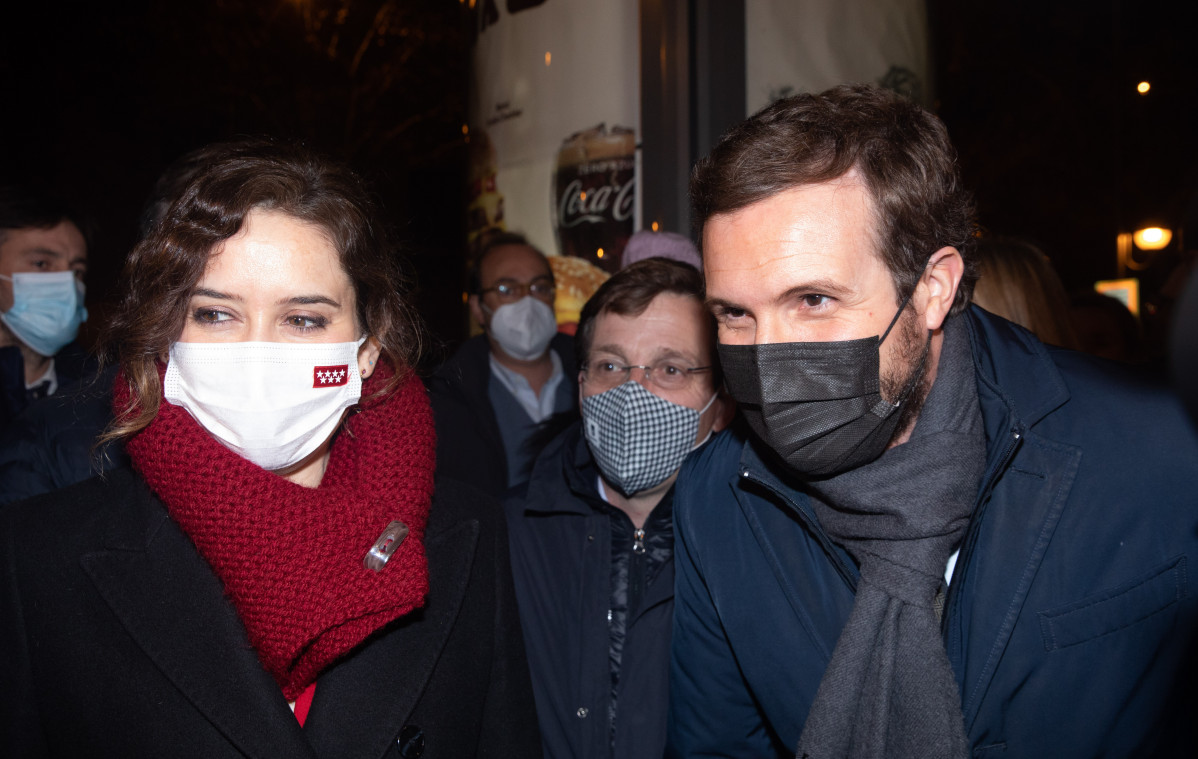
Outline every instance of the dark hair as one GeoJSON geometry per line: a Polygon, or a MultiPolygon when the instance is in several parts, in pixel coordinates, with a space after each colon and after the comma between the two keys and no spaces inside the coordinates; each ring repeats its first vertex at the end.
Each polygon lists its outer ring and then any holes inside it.
{"type": "Polygon", "coordinates": [[[496,249],[503,246],[523,246],[529,248],[544,260],[546,266],[549,270],[549,278],[553,280],[553,271],[548,259],[543,252],[531,244],[524,235],[514,232],[501,231],[488,236],[467,271],[467,294],[475,295],[479,294],[482,288],[481,279],[481,268],[484,260],[496,249]]]}
{"type": "Polygon", "coordinates": [[[8,231],[24,229],[49,229],[64,221],[70,221],[83,235],[85,243],[90,247],[92,231],[89,219],[55,193],[33,185],[0,185],[0,243],[8,231]]]}
{"type": "MultiPolygon", "coordinates": [[[[655,298],[666,292],[694,298],[702,305],[704,301],[704,284],[702,274],[689,264],[661,257],[651,257],[631,264],[614,274],[600,286],[582,308],[575,335],[575,346],[578,365],[583,368],[587,364],[597,318],[602,314],[611,313],[626,316],[637,316],[644,312],[655,298]]],[[[718,368],[712,372],[717,386],[720,380],[718,368]]],[[[714,349],[712,355],[713,364],[718,361],[714,349]]]]}
{"type": "Polygon", "coordinates": [[[215,160],[227,159],[239,151],[252,155],[256,149],[269,144],[269,140],[253,137],[244,137],[207,145],[182,154],[166,167],[155,183],[150,195],[144,205],[138,222],[140,235],[145,238],[164,217],[171,205],[183,192],[193,179],[215,160]]]}
{"type": "Polygon", "coordinates": [[[124,293],[105,334],[110,355],[118,358],[131,392],[130,405],[121,411],[104,439],[128,436],[147,426],[155,416],[162,398],[157,363],[181,334],[191,295],[216,247],[236,234],[254,208],[277,211],[317,226],[331,239],[355,291],[358,321],[366,333],[375,337],[397,372],[381,393],[391,392],[415,364],[421,348],[422,327],[409,298],[410,287],[375,203],[360,178],[346,167],[298,146],[264,140],[244,141],[210,149],[210,162],[194,175],[160,220],[129,254],[122,277],[124,293]]]}
{"type": "Polygon", "coordinates": [[[955,153],[942,122],[922,107],[888,90],[869,85],[843,85],[819,94],[804,94],[777,101],[727,132],[709,155],[694,167],[690,184],[693,217],[701,242],[703,227],[712,216],[733,212],[792,188],[829,181],[857,169],[870,193],[878,220],[875,238],[879,255],[892,273],[900,301],[913,290],[933,253],[946,245],[958,249],[966,269],[951,310],[956,314],[968,305],[976,275],[972,254],[976,227],[972,197],[961,185],[955,153]]]}

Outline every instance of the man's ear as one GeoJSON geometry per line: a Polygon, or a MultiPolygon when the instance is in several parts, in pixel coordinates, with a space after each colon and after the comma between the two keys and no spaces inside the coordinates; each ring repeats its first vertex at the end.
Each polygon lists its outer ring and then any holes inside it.
{"type": "Polygon", "coordinates": [[[716,407],[715,417],[713,421],[712,430],[713,434],[721,431],[727,427],[734,418],[737,408],[735,400],[727,393],[725,389],[721,388],[718,392],[718,395],[714,402],[716,407]]]}
{"type": "Polygon", "coordinates": [[[916,290],[921,291],[922,307],[918,309],[923,316],[926,329],[931,330],[939,329],[948,315],[954,302],[956,293],[964,272],[964,262],[956,247],[947,246],[937,251],[931,256],[916,290]]]}
{"type": "Polygon", "coordinates": [[[480,297],[476,294],[469,295],[467,302],[469,310],[472,317],[481,329],[485,330],[485,324],[484,315],[481,304],[480,297]]]}
{"type": "Polygon", "coordinates": [[[358,362],[360,375],[364,380],[372,374],[381,351],[381,345],[375,337],[369,336],[358,349],[358,362]]]}

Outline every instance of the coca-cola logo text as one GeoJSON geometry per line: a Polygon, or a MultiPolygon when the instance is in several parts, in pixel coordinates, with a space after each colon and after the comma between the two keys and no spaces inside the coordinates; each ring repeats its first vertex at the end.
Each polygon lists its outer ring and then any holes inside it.
{"type": "Polygon", "coordinates": [[[631,177],[621,186],[608,184],[590,190],[584,193],[581,180],[575,179],[567,185],[559,200],[558,219],[561,227],[567,228],[586,223],[600,223],[604,221],[611,207],[611,218],[617,221],[625,221],[631,218],[633,212],[635,177],[631,177]]]}

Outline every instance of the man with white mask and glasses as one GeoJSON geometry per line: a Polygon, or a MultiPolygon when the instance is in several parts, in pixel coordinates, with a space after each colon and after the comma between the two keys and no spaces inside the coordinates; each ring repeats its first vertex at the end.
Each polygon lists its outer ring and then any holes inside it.
{"type": "Polygon", "coordinates": [[[467,341],[428,381],[437,427],[439,468],[496,495],[525,480],[542,443],[575,418],[577,389],[573,377],[575,369],[571,338],[558,334],[553,307],[555,286],[552,270],[544,255],[519,234],[501,233],[488,240],[470,270],[468,284],[470,313],[485,332],[467,341]]]}
{"type": "Polygon", "coordinates": [[[59,388],[81,378],[88,368],[83,351],[72,344],[87,314],[83,304],[83,279],[87,266],[87,244],[79,222],[64,204],[31,188],[0,187],[0,430],[31,402],[55,393],[59,388]]]}
{"type": "Polygon", "coordinates": [[[668,661],[673,601],[673,531],[671,518],[674,483],[683,460],[728,423],[733,405],[721,395],[712,321],[703,308],[701,274],[689,264],[654,257],[626,267],[601,286],[582,310],[576,339],[582,419],[548,444],[537,460],[527,485],[505,500],[517,593],[546,757],[660,757],[665,747],[668,661]]]}

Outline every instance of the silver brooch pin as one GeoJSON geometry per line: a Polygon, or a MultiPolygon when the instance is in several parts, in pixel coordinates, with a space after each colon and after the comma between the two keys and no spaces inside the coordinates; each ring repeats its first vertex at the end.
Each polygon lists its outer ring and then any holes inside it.
{"type": "Polygon", "coordinates": [[[398,520],[390,523],[366,554],[363,560],[363,565],[367,568],[376,572],[381,571],[405,539],[409,533],[409,526],[398,520]]]}

